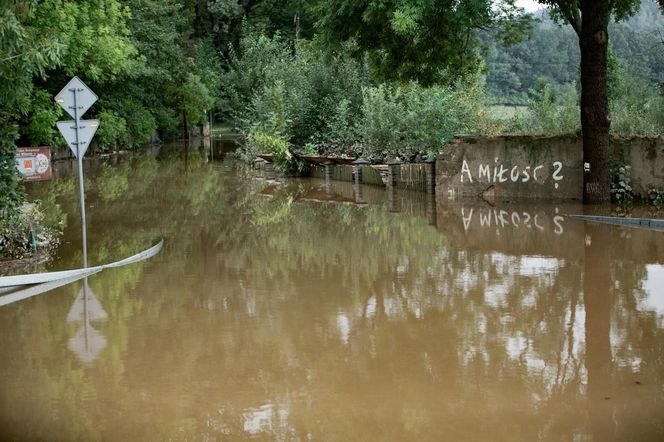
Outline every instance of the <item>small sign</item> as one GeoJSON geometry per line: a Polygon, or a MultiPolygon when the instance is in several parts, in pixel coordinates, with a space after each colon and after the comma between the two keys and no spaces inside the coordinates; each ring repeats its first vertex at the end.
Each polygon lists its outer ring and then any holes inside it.
{"type": "Polygon", "coordinates": [[[70,81],[55,97],[55,100],[72,118],[76,118],[75,107],[78,108],[78,116],[79,118],[96,102],[98,98],[96,94],[75,75],[70,81]],[[75,101],[75,96],[74,92],[77,92],[75,101]],[[76,100],[76,106],[74,104],[76,100]]]}
{"type": "Polygon", "coordinates": [[[76,121],[63,121],[57,122],[57,127],[77,159],[80,151],[80,156],[84,156],[89,146],[90,142],[94,136],[100,123],[99,120],[79,120],[78,145],[76,141],[76,121]]]}
{"type": "Polygon", "coordinates": [[[49,147],[31,147],[29,148],[17,148],[16,159],[18,172],[23,176],[26,181],[43,181],[52,179],[51,156],[51,151],[49,147]]]}

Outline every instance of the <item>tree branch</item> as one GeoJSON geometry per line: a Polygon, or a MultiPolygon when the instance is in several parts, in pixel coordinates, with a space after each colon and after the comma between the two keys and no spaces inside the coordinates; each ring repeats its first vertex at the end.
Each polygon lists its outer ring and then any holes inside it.
{"type": "Polygon", "coordinates": [[[579,8],[573,7],[569,10],[561,10],[565,18],[570,24],[578,36],[582,35],[581,34],[582,28],[582,22],[579,8]]]}

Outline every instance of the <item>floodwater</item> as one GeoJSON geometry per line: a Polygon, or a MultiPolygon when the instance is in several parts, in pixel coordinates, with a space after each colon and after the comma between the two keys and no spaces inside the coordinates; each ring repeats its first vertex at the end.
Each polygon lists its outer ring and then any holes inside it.
{"type": "MultiPolygon", "coordinates": [[[[108,159],[87,162],[88,250],[90,266],[124,258],[165,238],[164,250],[151,260],[118,269],[109,269],[88,279],[0,309],[0,440],[233,440],[253,438],[275,440],[639,440],[664,440],[664,233],[585,223],[564,216],[583,209],[572,205],[489,205],[477,202],[448,202],[438,206],[425,194],[365,186],[357,191],[351,183],[306,179],[276,181],[226,160],[216,148],[108,159]]],[[[54,181],[30,186],[30,193],[50,206],[49,216],[66,215],[65,241],[49,269],[79,268],[82,259],[77,184],[72,164],[60,163],[54,181]]]]}

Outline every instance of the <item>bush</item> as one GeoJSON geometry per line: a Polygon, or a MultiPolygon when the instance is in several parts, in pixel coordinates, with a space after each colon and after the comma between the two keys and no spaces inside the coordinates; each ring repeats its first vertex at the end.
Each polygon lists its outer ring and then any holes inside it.
{"type": "Polygon", "coordinates": [[[247,121],[251,125],[249,132],[259,132],[273,134],[279,137],[289,137],[291,121],[288,118],[288,112],[286,100],[286,90],[283,80],[277,80],[271,85],[265,86],[262,91],[253,97],[250,108],[251,112],[251,119],[247,121]]]}
{"type": "Polygon", "coordinates": [[[621,72],[622,78],[619,83],[611,104],[612,122],[612,133],[627,136],[661,136],[664,132],[664,97],[659,94],[657,88],[644,80],[623,70],[621,72]]]}
{"type": "Polygon", "coordinates": [[[648,197],[650,204],[658,210],[664,208],[664,189],[652,188],[648,190],[648,197]]]}
{"type": "MultiPolygon", "coordinates": [[[[609,85],[610,106],[612,121],[611,130],[613,134],[627,136],[658,136],[664,133],[664,97],[659,94],[656,87],[613,62],[610,70],[609,85]]],[[[578,90],[575,84],[567,84],[557,91],[547,80],[540,80],[538,87],[530,91],[531,96],[526,114],[517,116],[502,128],[502,132],[522,134],[559,134],[578,133],[581,129],[580,122],[578,90]]]]}
{"type": "Polygon", "coordinates": [[[98,142],[99,148],[103,151],[115,149],[127,145],[129,140],[129,132],[127,126],[126,120],[113,111],[109,110],[105,110],[99,113],[100,125],[96,134],[96,138],[98,142]]]}
{"type": "Polygon", "coordinates": [[[228,64],[229,68],[220,78],[222,94],[222,109],[232,113],[233,117],[241,121],[246,119],[246,113],[256,91],[261,91],[265,85],[270,83],[273,78],[284,70],[291,57],[291,52],[286,41],[278,34],[271,38],[258,32],[254,32],[245,26],[243,30],[244,34],[240,41],[238,50],[230,49],[228,64]]]}
{"type": "Polygon", "coordinates": [[[361,115],[359,109],[347,98],[342,98],[337,104],[332,114],[328,119],[324,129],[316,139],[318,149],[321,153],[334,154],[354,153],[361,150],[361,138],[358,124],[361,115]]]}
{"type": "Polygon", "coordinates": [[[363,99],[362,112],[359,130],[363,147],[363,155],[371,160],[384,161],[397,156],[406,161],[421,161],[434,158],[455,135],[475,131],[480,114],[482,90],[483,85],[479,76],[472,76],[452,86],[435,86],[424,88],[415,83],[402,86],[383,85],[365,89],[363,99]]]}
{"type": "Polygon", "coordinates": [[[233,116],[242,133],[247,134],[255,130],[280,136],[299,148],[309,143],[315,144],[320,152],[330,153],[350,141],[348,133],[357,135],[354,130],[347,131],[361,108],[362,87],[368,83],[366,67],[360,65],[344,53],[330,54],[320,49],[316,43],[302,41],[293,49],[278,34],[272,38],[250,32],[241,40],[239,53],[231,53],[231,69],[223,76],[222,81],[225,92],[225,107],[233,109],[233,116]]]}
{"type": "Polygon", "coordinates": [[[250,152],[254,154],[273,154],[273,162],[277,170],[287,175],[298,175],[303,171],[304,167],[303,162],[295,158],[290,152],[288,142],[277,135],[256,131],[250,133],[247,139],[247,146],[250,152]]]}
{"type": "Polygon", "coordinates": [[[17,127],[13,124],[0,113],[0,219],[4,219],[15,213],[19,205],[25,198],[21,182],[17,179],[16,166],[16,147],[14,143],[17,133],[17,127]]]}
{"type": "MultiPolygon", "coordinates": [[[[138,147],[150,141],[157,129],[157,123],[155,118],[149,110],[138,101],[131,99],[127,99],[122,102],[123,115],[126,116],[126,122],[129,144],[132,147],[138,147]]],[[[101,126],[99,130],[101,131],[101,126]]]]}
{"type": "Polygon", "coordinates": [[[26,144],[34,146],[55,145],[59,145],[66,148],[64,141],[56,129],[56,123],[63,114],[60,107],[54,102],[50,94],[43,90],[38,89],[32,92],[33,94],[26,126],[22,130],[22,134],[25,139],[26,144]]]}
{"type": "Polygon", "coordinates": [[[559,92],[546,80],[540,79],[538,87],[530,91],[531,96],[528,106],[528,111],[523,115],[516,115],[506,128],[506,132],[521,134],[537,134],[558,135],[576,133],[580,131],[579,95],[575,83],[564,85],[559,92]]]}
{"type": "Polygon", "coordinates": [[[359,126],[359,133],[364,147],[361,154],[369,159],[378,159],[390,155],[395,157],[404,146],[406,140],[406,135],[404,129],[403,119],[406,115],[406,106],[404,101],[403,92],[400,88],[393,88],[387,85],[381,85],[376,87],[365,88],[363,92],[362,110],[362,116],[359,126]]]}
{"type": "Polygon", "coordinates": [[[611,195],[614,202],[621,204],[625,204],[633,201],[634,197],[633,190],[631,186],[631,166],[621,166],[612,172],[611,195]]]}
{"type": "Polygon", "coordinates": [[[43,213],[38,203],[31,204],[23,204],[20,210],[4,214],[0,219],[0,260],[17,259],[22,259],[30,257],[38,250],[51,249],[57,245],[60,232],[57,230],[45,225],[43,213]]]}
{"type": "MultiPolygon", "coordinates": [[[[371,85],[367,65],[356,62],[347,54],[348,48],[332,55],[320,49],[315,42],[301,42],[292,51],[278,35],[272,39],[249,33],[241,42],[242,56],[232,55],[231,70],[224,77],[229,102],[235,100],[237,110],[234,114],[242,132],[255,138],[257,134],[266,134],[281,139],[300,150],[305,146],[314,146],[318,153],[362,155],[376,161],[398,156],[407,161],[422,160],[435,156],[455,134],[472,131],[477,127],[483,93],[483,79],[478,73],[452,86],[422,87],[415,83],[371,85]]],[[[247,154],[258,144],[256,139],[248,139],[247,154]]]]}

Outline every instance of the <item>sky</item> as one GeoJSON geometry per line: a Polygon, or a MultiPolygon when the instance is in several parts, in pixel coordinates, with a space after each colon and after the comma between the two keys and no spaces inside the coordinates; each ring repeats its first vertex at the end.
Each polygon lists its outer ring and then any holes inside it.
{"type": "Polygon", "coordinates": [[[543,5],[540,4],[533,0],[517,0],[517,4],[522,7],[523,7],[528,11],[533,12],[537,10],[543,6],[543,5]]]}

